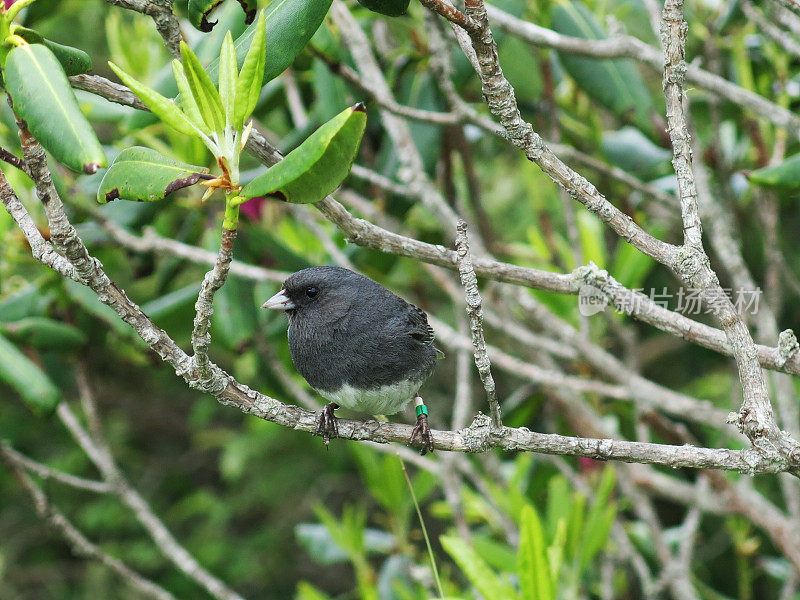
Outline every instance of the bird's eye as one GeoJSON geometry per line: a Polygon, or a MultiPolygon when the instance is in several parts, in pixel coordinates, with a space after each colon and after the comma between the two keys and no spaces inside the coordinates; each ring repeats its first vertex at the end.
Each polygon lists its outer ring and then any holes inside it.
{"type": "Polygon", "coordinates": [[[306,295],[310,298],[314,298],[317,295],[319,291],[317,287],[311,286],[313,287],[309,287],[306,291],[306,295]]]}

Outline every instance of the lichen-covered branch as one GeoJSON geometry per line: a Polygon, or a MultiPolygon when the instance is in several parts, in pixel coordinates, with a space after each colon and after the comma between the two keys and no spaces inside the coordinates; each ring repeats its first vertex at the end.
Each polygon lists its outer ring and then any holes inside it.
{"type": "Polygon", "coordinates": [[[0,200],[25,237],[31,249],[31,253],[36,260],[51,268],[63,276],[74,280],[78,278],[74,265],[62,255],[57,252],[49,242],[45,240],[32,218],[19,199],[2,172],[0,172],[0,200]]]}
{"type": "Polygon", "coordinates": [[[146,15],[152,18],[159,33],[162,37],[167,48],[175,58],[180,59],[180,42],[182,38],[178,20],[173,11],[173,0],[106,0],[108,3],[146,15]]]}
{"type": "Polygon", "coordinates": [[[499,404],[497,400],[494,380],[491,373],[491,363],[487,353],[483,330],[483,317],[482,302],[475,273],[472,264],[467,233],[467,223],[460,219],[456,226],[457,232],[455,241],[458,269],[462,285],[465,291],[466,309],[469,320],[473,346],[475,363],[486,392],[493,426],[499,430],[502,428],[502,423],[499,404]]]}
{"type": "MultiPolygon", "coordinates": [[[[211,340],[210,334],[211,320],[214,311],[213,304],[214,295],[224,284],[230,269],[233,253],[233,247],[238,230],[223,227],[221,236],[220,247],[214,267],[206,273],[195,306],[196,313],[194,319],[192,335],[192,345],[194,352],[193,362],[199,374],[201,390],[214,383],[213,371],[207,354],[211,340]]],[[[207,390],[213,393],[221,390],[208,387],[207,390]]]]}
{"type": "Polygon", "coordinates": [[[661,38],[665,56],[663,82],[663,88],[666,101],[667,128],[673,148],[673,166],[677,177],[684,236],[684,245],[703,251],[702,230],[699,215],[696,186],[692,169],[692,155],[691,142],[684,109],[684,83],[686,71],[685,53],[686,37],[688,25],[683,18],[682,1],[668,1],[664,4],[661,38]]]}
{"type": "Polygon", "coordinates": [[[658,239],[646,232],[627,215],[613,205],[587,180],[564,163],[551,151],[529,123],[522,119],[517,104],[513,88],[504,76],[498,60],[497,47],[489,27],[484,3],[472,0],[466,4],[467,15],[480,26],[480,33],[470,36],[471,48],[476,53],[480,70],[478,74],[482,84],[483,93],[490,110],[506,131],[508,139],[558,185],[592,212],[621,237],[645,254],[665,264],[669,264],[669,259],[673,256],[674,246],[658,239]]]}
{"type": "Polygon", "coordinates": [[[683,17],[683,0],[666,0],[663,13],[662,42],[665,54],[664,83],[668,128],[673,147],[673,160],[678,182],[685,239],[683,248],[677,253],[674,265],[679,275],[692,286],[702,290],[704,299],[711,308],[722,326],[735,358],[743,391],[743,402],[736,422],[740,430],[748,436],[754,445],[770,444],[787,456],[800,458],[800,444],[778,428],[759,361],[755,344],[746,325],[723,290],[703,248],[696,187],[692,163],[691,144],[683,98],[683,84],[685,73],[685,49],[687,25],[683,17]]]}

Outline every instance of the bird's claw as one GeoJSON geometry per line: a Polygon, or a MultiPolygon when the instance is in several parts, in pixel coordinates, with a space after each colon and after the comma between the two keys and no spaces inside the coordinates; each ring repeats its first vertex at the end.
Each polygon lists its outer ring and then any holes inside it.
{"type": "Polygon", "coordinates": [[[330,403],[325,405],[321,411],[316,429],[313,435],[321,436],[327,448],[330,440],[330,439],[338,437],[338,431],[337,420],[334,414],[334,410],[340,407],[334,403],[330,403]]]}
{"type": "Polygon", "coordinates": [[[420,414],[414,427],[409,442],[412,446],[418,436],[420,439],[421,445],[420,454],[424,455],[428,452],[433,452],[434,450],[433,437],[428,422],[428,418],[426,414],[420,414]]]}

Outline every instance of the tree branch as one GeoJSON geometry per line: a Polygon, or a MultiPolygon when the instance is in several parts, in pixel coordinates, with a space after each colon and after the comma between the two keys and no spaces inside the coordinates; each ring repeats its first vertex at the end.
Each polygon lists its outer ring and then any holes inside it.
{"type": "Polygon", "coordinates": [[[67,541],[76,555],[96,560],[113,571],[128,585],[148,597],[158,600],[177,600],[171,593],[131,569],[121,561],[111,556],[86,538],[56,507],[52,505],[39,487],[24,471],[25,465],[4,441],[0,441],[0,459],[12,473],[33,501],[37,513],[58,533],[67,541]]]}
{"type": "MultiPolygon", "coordinates": [[[[237,230],[228,228],[223,226],[219,251],[215,263],[214,268],[206,273],[195,306],[196,314],[194,320],[192,335],[192,346],[194,351],[193,362],[199,374],[201,385],[204,387],[213,385],[215,380],[208,355],[208,351],[211,340],[210,334],[211,320],[214,310],[213,303],[214,294],[223,286],[229,273],[237,230]]],[[[207,387],[208,391],[213,393],[220,391],[207,387]]]]}
{"type": "Polygon", "coordinates": [[[457,233],[455,242],[459,275],[465,292],[467,314],[469,318],[475,362],[481,380],[486,391],[493,427],[498,430],[502,430],[502,423],[499,404],[496,397],[495,384],[491,372],[491,364],[486,349],[486,345],[483,333],[483,314],[477,280],[472,264],[467,233],[467,223],[460,219],[456,227],[457,233]]]}
{"type": "Polygon", "coordinates": [[[179,22],[173,11],[173,0],[106,0],[108,3],[150,16],[153,20],[158,31],[162,37],[167,48],[174,57],[180,60],[180,42],[182,38],[179,22]]]}
{"type": "MultiPolygon", "coordinates": [[[[640,61],[659,72],[663,69],[663,55],[661,51],[636,38],[628,36],[620,36],[603,40],[590,40],[566,36],[532,23],[517,18],[489,4],[486,10],[490,18],[502,29],[537,47],[551,48],[559,51],[598,58],[630,58],[640,61]]],[[[766,120],[780,127],[788,128],[793,139],[800,137],[800,119],[791,111],[755,93],[741,87],[690,63],[686,68],[686,77],[688,81],[720,97],[751,110],[766,120]]],[[[780,0],[787,3],[793,0],[780,0]]]]}

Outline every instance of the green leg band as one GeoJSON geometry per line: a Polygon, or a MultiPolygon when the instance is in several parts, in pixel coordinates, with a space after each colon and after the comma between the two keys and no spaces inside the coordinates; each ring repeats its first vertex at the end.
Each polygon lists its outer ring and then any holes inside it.
{"type": "Polygon", "coordinates": [[[428,410],[426,406],[427,405],[421,404],[416,406],[416,416],[418,417],[423,414],[427,416],[428,414],[428,410]]]}

